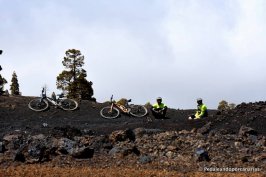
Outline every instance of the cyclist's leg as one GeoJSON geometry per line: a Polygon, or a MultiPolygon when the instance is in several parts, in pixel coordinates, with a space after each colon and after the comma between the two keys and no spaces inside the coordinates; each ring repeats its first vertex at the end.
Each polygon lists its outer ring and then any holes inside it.
{"type": "Polygon", "coordinates": [[[151,108],[151,111],[153,115],[156,119],[160,119],[161,115],[161,114],[158,109],[151,108]]]}

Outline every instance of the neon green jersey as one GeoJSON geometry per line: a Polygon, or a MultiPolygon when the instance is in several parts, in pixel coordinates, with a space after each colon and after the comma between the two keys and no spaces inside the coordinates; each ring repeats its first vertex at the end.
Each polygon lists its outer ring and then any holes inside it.
{"type": "Polygon", "coordinates": [[[158,108],[162,109],[166,107],[167,106],[163,103],[160,104],[160,105],[157,103],[155,103],[152,107],[156,109],[160,109],[158,108]]]}
{"type": "Polygon", "coordinates": [[[208,116],[207,107],[206,105],[202,104],[200,105],[198,105],[198,110],[196,112],[195,116],[196,118],[207,117],[208,116]]]}

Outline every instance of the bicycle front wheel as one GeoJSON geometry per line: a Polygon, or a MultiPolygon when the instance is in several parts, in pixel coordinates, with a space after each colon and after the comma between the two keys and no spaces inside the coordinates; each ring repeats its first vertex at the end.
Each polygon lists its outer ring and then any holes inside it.
{"type": "Polygon", "coordinates": [[[103,118],[110,119],[114,119],[118,117],[120,113],[120,112],[117,108],[113,107],[111,110],[111,106],[106,106],[108,107],[105,107],[101,109],[100,114],[103,118]]]}
{"type": "Polygon", "coordinates": [[[39,112],[42,111],[46,110],[48,108],[49,104],[47,101],[48,100],[44,100],[40,98],[36,98],[36,99],[31,100],[28,105],[28,106],[31,110],[39,112]]]}
{"type": "Polygon", "coordinates": [[[72,111],[76,109],[77,109],[78,105],[78,104],[75,100],[71,99],[64,99],[60,100],[59,104],[62,109],[68,111],[72,111]]]}
{"type": "Polygon", "coordinates": [[[132,116],[138,117],[142,117],[146,115],[148,111],[147,112],[147,108],[141,105],[131,105],[130,108],[131,108],[130,113],[132,116]]]}

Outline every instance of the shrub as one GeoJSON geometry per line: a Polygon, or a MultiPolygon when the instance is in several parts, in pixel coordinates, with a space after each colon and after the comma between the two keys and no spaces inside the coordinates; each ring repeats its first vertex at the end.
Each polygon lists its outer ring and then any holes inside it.
{"type": "Polygon", "coordinates": [[[125,105],[127,101],[127,99],[126,98],[122,98],[118,101],[117,102],[118,104],[125,105]]]}
{"type": "Polygon", "coordinates": [[[223,100],[219,102],[218,109],[220,111],[224,111],[233,109],[237,106],[233,103],[230,103],[230,105],[227,101],[223,100]]]}
{"type": "Polygon", "coordinates": [[[149,102],[148,102],[144,105],[147,109],[148,108],[152,107],[152,104],[149,102]]]}

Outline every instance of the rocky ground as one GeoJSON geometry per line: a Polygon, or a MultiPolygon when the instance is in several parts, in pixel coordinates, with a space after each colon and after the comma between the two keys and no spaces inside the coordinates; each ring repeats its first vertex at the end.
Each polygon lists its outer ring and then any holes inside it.
{"type": "Polygon", "coordinates": [[[150,114],[143,118],[135,118],[125,115],[113,120],[107,120],[100,117],[99,112],[105,104],[82,101],[78,110],[71,112],[67,112],[52,107],[46,112],[33,112],[26,107],[31,97],[0,97],[0,167],[7,167],[24,164],[44,164],[48,166],[65,167],[86,166],[103,169],[113,167],[118,168],[122,167],[176,171],[183,173],[201,171],[199,172],[218,170],[228,171],[239,170],[254,170],[250,174],[260,170],[259,174],[265,175],[266,153],[266,123],[266,102],[242,103],[232,110],[222,112],[210,111],[210,116],[206,119],[190,121],[186,118],[195,110],[181,110],[169,109],[167,119],[161,120],[154,119],[150,114]]]}

